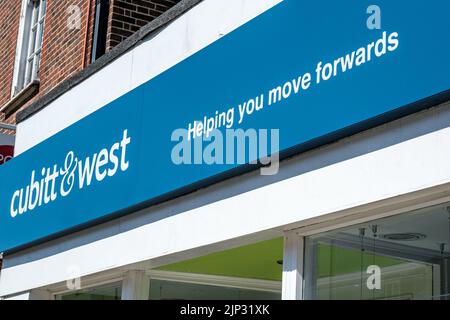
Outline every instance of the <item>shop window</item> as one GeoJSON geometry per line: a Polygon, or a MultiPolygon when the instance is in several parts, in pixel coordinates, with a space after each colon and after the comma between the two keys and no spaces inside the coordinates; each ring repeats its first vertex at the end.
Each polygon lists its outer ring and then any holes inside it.
{"type": "Polygon", "coordinates": [[[150,300],[275,300],[281,300],[282,263],[283,255],[283,238],[278,238],[210,254],[192,259],[161,267],[150,271],[150,300]]]}
{"type": "Polygon", "coordinates": [[[19,29],[17,48],[12,91],[12,96],[14,97],[28,87],[38,82],[42,48],[42,44],[47,0],[23,0],[21,17],[19,29]]]}
{"type": "Polygon", "coordinates": [[[280,300],[280,293],[260,290],[252,290],[241,288],[230,287],[225,284],[221,286],[179,282],[175,281],[151,280],[150,291],[150,300],[280,300]]]}
{"type": "Polygon", "coordinates": [[[118,283],[113,283],[100,286],[83,289],[78,291],[60,295],[56,296],[56,300],[121,300],[121,291],[122,287],[120,282],[116,282],[118,283]]]}
{"type": "Polygon", "coordinates": [[[440,299],[450,299],[450,217],[448,205],[442,205],[346,228],[312,236],[306,238],[305,257],[305,298],[326,300],[343,299],[409,299],[413,300],[440,299]]]}

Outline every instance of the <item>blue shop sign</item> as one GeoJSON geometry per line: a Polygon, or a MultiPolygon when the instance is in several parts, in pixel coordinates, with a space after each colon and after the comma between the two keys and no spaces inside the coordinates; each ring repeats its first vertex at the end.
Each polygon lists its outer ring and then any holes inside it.
{"type": "Polygon", "coordinates": [[[173,161],[174,145],[173,136],[176,129],[185,129],[192,141],[229,129],[278,129],[280,154],[287,155],[299,152],[416,111],[449,96],[450,81],[449,0],[405,1],[378,0],[377,4],[381,10],[381,29],[369,28],[367,9],[372,3],[364,0],[320,1],[284,0],[279,4],[170,69],[119,98],[0,167],[0,251],[7,251],[35,243],[78,228],[103,221],[176,196],[238,172],[242,165],[234,163],[181,165],[173,161]]]}

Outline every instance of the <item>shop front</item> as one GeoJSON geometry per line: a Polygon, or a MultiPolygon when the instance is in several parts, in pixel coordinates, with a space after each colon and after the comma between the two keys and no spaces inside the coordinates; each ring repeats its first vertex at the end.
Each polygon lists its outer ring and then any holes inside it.
{"type": "MultiPolygon", "coordinates": [[[[311,235],[304,238],[304,298],[311,300],[405,300],[448,300],[449,280],[448,270],[450,226],[450,209],[449,202],[400,214],[311,235]]],[[[148,270],[145,276],[149,278],[148,300],[241,300],[274,300],[281,299],[283,252],[283,237],[208,255],[148,270]]],[[[55,298],[65,300],[85,299],[100,300],[121,300],[122,282],[118,281],[99,286],[90,287],[80,290],[56,294],[55,298]]]]}
{"type": "Polygon", "coordinates": [[[120,56],[107,55],[99,68],[19,118],[15,149],[16,157],[0,168],[0,201],[0,249],[5,256],[0,277],[0,297],[7,299],[105,300],[175,300],[372,299],[447,299],[450,286],[448,263],[450,251],[450,81],[450,43],[429,38],[448,38],[445,15],[450,9],[447,4],[411,4],[407,7],[383,0],[378,8],[384,15],[378,16],[369,2],[348,0],[338,4],[308,3],[295,0],[274,1],[206,0],[198,2],[181,1],[179,7],[191,5],[191,9],[135,42],[120,56]],[[410,24],[411,17],[421,16],[420,23],[410,24]]]}

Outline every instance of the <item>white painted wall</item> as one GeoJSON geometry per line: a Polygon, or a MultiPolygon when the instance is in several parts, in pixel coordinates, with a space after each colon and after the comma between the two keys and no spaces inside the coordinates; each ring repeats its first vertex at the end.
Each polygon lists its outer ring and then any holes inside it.
{"type": "Polygon", "coordinates": [[[217,40],[282,1],[283,0],[205,0],[180,17],[150,39],[122,56],[109,65],[54,101],[41,111],[18,125],[15,154],[18,155],[93,112],[156,76],[217,40]]]}

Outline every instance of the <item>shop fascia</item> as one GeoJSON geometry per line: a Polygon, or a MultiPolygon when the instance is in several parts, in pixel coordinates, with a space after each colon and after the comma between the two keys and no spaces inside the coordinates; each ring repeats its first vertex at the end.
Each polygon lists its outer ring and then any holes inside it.
{"type": "Polygon", "coordinates": [[[60,197],[65,197],[69,195],[73,189],[77,185],[80,190],[91,185],[93,180],[100,182],[121,172],[126,171],[129,167],[129,162],[127,158],[127,146],[131,143],[132,139],[128,135],[128,130],[124,130],[121,140],[114,143],[110,146],[82,159],[78,158],[74,151],[69,151],[66,155],[62,167],[57,164],[49,167],[43,167],[40,171],[32,170],[30,177],[30,185],[16,190],[12,196],[10,208],[10,215],[14,218],[38,207],[46,205],[60,197]]]}

